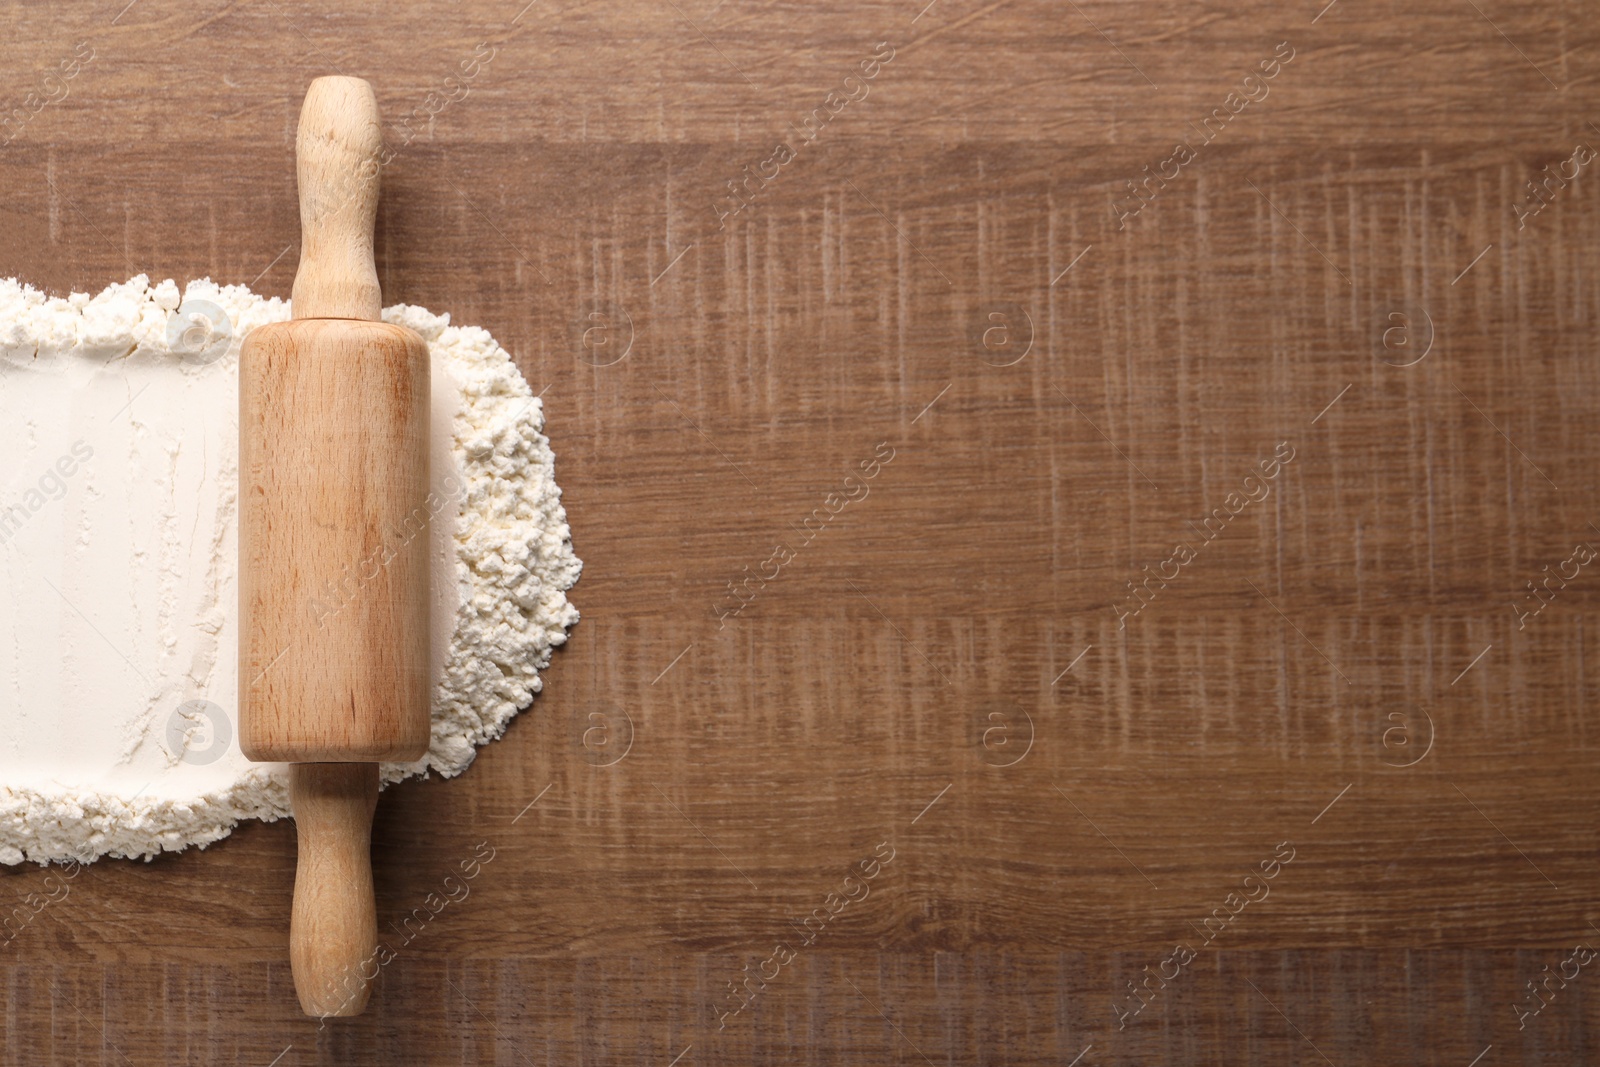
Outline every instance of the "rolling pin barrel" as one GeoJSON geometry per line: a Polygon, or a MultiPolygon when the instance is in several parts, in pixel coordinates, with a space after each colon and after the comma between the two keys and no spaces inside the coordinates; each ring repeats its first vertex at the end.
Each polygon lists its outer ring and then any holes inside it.
{"type": "Polygon", "coordinates": [[[413,331],[377,321],[382,306],[372,252],[380,136],[375,97],[364,80],[317,78],[307,92],[296,141],[303,251],[293,291],[293,320],[252,330],[240,353],[241,748],[251,760],[292,762],[291,793],[300,850],[289,949],[302,1009],[313,1016],[354,1015],[364,1008],[376,966],[376,923],[370,860],[370,825],[378,789],[377,760],[410,761],[425,755],[430,734],[428,676],[428,450],[429,361],[425,342],[413,331]]]}

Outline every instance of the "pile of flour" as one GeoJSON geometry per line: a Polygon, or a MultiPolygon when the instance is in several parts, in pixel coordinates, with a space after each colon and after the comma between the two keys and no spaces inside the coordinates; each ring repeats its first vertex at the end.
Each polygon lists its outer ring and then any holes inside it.
{"type": "MultiPolygon", "coordinates": [[[[0,863],[153,855],[218,840],[242,819],[288,815],[287,766],[249,763],[237,749],[237,647],[238,346],[249,328],[290,317],[289,303],[209,281],[152,284],[141,276],[97,294],[51,298],[12,279],[0,280],[0,679],[0,863]]],[[[383,319],[415,329],[430,345],[433,375],[433,489],[451,502],[431,526],[434,691],[431,750],[419,763],[383,765],[385,783],[427,772],[458,775],[542,686],[538,674],[579,616],[564,595],[580,575],[543,427],[542,407],[504,350],[481,328],[451,326],[449,318],[404,305],[385,310],[383,319]]]]}

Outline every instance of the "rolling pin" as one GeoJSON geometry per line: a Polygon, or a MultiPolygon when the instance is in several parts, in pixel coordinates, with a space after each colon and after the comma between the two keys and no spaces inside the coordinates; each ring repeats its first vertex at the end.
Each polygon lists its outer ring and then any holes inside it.
{"type": "Polygon", "coordinates": [[[430,731],[428,610],[429,358],[425,340],[409,329],[383,323],[373,248],[381,135],[376,100],[369,83],[352,77],[321,77],[310,83],[300,116],[296,144],[302,245],[292,296],[292,320],[253,329],[240,350],[240,744],[249,760],[291,763],[290,795],[299,851],[289,935],[292,971],[300,1004],[308,1016],[349,1016],[362,1012],[379,967],[371,857],[371,823],[379,787],[377,762],[419,760],[428,748],[430,731]]]}

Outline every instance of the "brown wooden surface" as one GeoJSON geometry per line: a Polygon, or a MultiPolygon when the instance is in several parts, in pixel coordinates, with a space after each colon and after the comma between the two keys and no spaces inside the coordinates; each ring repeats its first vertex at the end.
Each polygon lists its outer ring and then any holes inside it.
{"type": "MultiPolygon", "coordinates": [[[[384,294],[490,328],[543,396],[584,578],[572,595],[584,615],[531,710],[459,780],[408,783],[384,794],[375,825],[379,926],[398,920],[477,855],[479,876],[384,971],[363,1019],[322,1029],[299,1017],[286,962],[293,828],[252,824],[202,853],[90,866],[4,950],[3,1063],[1056,1064],[1515,1064],[1583,1062],[1600,1039],[1600,967],[1587,966],[1519,1031],[1524,984],[1600,938],[1596,850],[1600,573],[1589,567],[1520,631],[1513,605],[1596,531],[1600,194],[1588,170],[1518,231],[1526,180],[1599,137],[1600,11],[1525,0],[1216,4],[1047,0],[794,4],[701,0],[370,5],[337,13],[297,1],[6,6],[3,94],[17,105],[83,40],[94,56],[0,153],[0,270],[62,293],[145,273],[243,282],[286,297],[295,268],[294,122],[307,81],[330,71],[370,78],[390,126],[377,249],[384,294]],[[1282,441],[1296,458],[1124,631],[1111,607],[1146,563],[1153,568],[1282,441]],[[722,232],[711,205],[744,165],[760,163],[884,40],[895,57],[722,232]],[[1285,40],[1295,59],[1122,231],[1111,207],[1285,40]],[[896,857],[746,1009],[717,1027],[728,983],[759,964],[882,841],[896,857]],[[716,608],[883,442],[895,458],[721,629],[716,608]],[[1296,857],[1208,948],[1196,928],[1285,840],[1296,857]],[[1185,941],[1199,954],[1124,1030],[1112,1007],[1185,941]],[[482,43],[493,54],[442,112],[398,128],[482,43]]],[[[47,876],[34,867],[0,875],[0,892],[20,900],[47,876]]]]}

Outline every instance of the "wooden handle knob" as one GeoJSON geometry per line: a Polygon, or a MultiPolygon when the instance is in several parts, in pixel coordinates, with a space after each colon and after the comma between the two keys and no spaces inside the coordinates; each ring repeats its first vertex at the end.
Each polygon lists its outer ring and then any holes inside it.
{"type": "Polygon", "coordinates": [[[382,302],[373,256],[373,230],[378,199],[382,139],[376,99],[371,86],[363,79],[339,76],[317,77],[309,86],[300,115],[297,137],[297,165],[302,241],[300,262],[292,293],[293,318],[346,318],[379,320],[382,302]]]}
{"type": "Polygon", "coordinates": [[[366,1006],[371,982],[378,970],[376,914],[370,856],[371,822],[378,795],[378,765],[373,763],[321,763],[291,765],[291,800],[297,831],[299,854],[290,931],[290,955],[296,989],[305,1014],[320,1017],[358,1015],[366,1006]]]}

